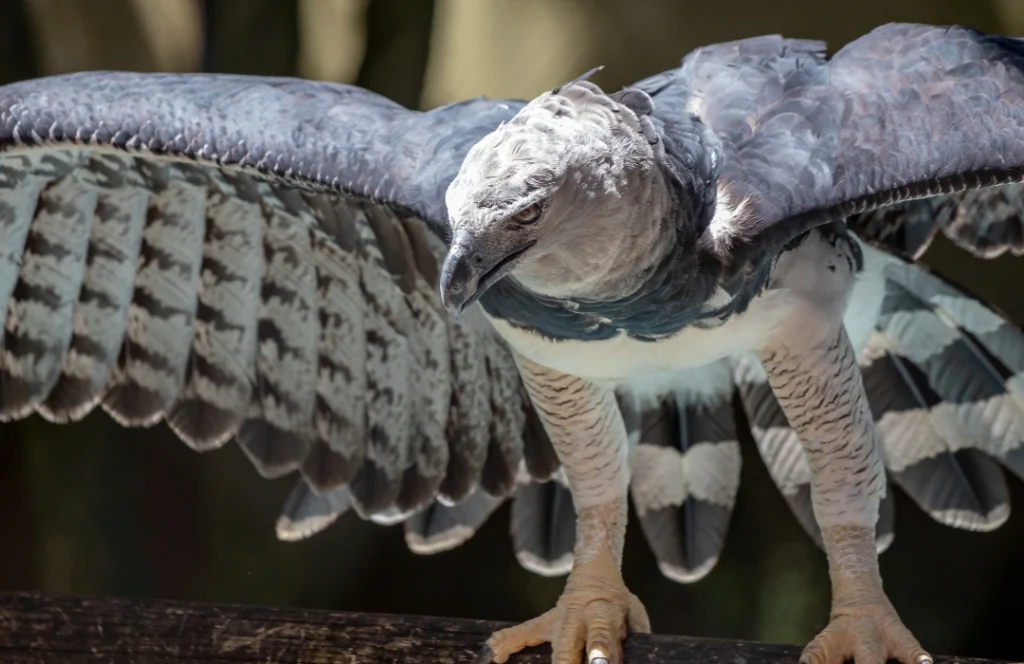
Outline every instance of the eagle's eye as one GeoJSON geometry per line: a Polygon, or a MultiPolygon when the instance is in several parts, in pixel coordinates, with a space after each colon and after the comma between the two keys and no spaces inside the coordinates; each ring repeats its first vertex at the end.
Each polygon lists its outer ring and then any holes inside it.
{"type": "Polygon", "coordinates": [[[518,223],[527,224],[534,222],[540,217],[543,209],[541,203],[534,203],[511,216],[512,220],[518,223]]]}

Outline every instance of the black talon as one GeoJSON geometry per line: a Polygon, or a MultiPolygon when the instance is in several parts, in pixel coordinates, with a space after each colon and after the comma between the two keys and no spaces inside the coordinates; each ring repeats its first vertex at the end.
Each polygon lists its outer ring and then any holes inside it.
{"type": "Polygon", "coordinates": [[[491,664],[493,660],[493,650],[489,646],[485,644],[481,649],[477,659],[477,664],[491,664]]]}

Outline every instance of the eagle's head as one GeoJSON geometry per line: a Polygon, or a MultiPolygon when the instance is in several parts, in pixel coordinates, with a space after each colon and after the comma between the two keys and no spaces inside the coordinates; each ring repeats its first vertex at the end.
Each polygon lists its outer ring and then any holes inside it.
{"type": "Polygon", "coordinates": [[[534,99],[513,118],[472,146],[445,195],[453,238],[441,275],[441,293],[445,306],[455,314],[471,304],[500,279],[510,275],[532,290],[549,294],[598,280],[608,266],[602,265],[607,245],[628,239],[628,209],[636,203],[636,189],[643,187],[642,179],[654,168],[656,143],[650,119],[651,99],[644,92],[629,89],[609,96],[593,83],[578,79],[534,99]]]}

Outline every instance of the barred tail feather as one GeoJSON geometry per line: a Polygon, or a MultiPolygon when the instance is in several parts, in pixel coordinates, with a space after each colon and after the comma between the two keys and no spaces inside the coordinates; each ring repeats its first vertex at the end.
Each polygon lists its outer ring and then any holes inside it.
{"type": "Polygon", "coordinates": [[[404,525],[406,542],[410,550],[415,553],[425,555],[446,551],[459,546],[470,539],[505,499],[494,497],[479,489],[457,504],[447,505],[437,501],[406,519],[404,525]]]}
{"type": "Polygon", "coordinates": [[[526,569],[543,576],[559,576],[569,573],[572,567],[576,528],[576,516],[572,495],[560,472],[555,479],[544,482],[529,481],[520,485],[515,492],[511,510],[510,531],[517,560],[526,569]]]}
{"type": "MultiPolygon", "coordinates": [[[[901,291],[913,311],[929,310],[932,317],[912,313],[918,321],[926,321],[936,330],[934,334],[944,346],[932,342],[931,347],[947,365],[948,383],[929,375],[939,396],[956,405],[955,413],[959,421],[975,438],[976,446],[997,459],[1024,480],[1024,342],[1024,332],[978,300],[921,267],[892,258],[886,268],[886,277],[892,289],[901,291]]],[[[896,339],[897,343],[913,343],[910,339],[896,339]]],[[[931,363],[921,368],[935,372],[931,363]]]]}
{"type": "Polygon", "coordinates": [[[995,460],[1012,470],[1024,444],[1024,411],[1018,381],[1024,366],[1024,334],[987,307],[919,266],[889,256],[884,264],[885,294],[876,330],[862,357],[872,405],[879,419],[888,463],[901,487],[936,520],[951,526],[972,530],[991,530],[1003,524],[1009,515],[1009,497],[1004,475],[995,460]]]}
{"type": "Polygon", "coordinates": [[[887,339],[877,332],[869,341],[860,361],[865,387],[876,421],[890,478],[927,513],[941,523],[953,527],[971,530],[991,530],[1002,524],[1008,516],[1009,496],[1003,475],[997,463],[982,451],[967,447],[957,449],[951,441],[963,440],[960,430],[944,425],[943,418],[934,413],[933,408],[940,403],[917,367],[886,350],[887,339]]]}
{"type": "Polygon", "coordinates": [[[682,373],[673,378],[674,388],[655,390],[662,395],[654,399],[643,393],[644,386],[626,386],[619,400],[632,441],[630,491],[642,530],[664,576],[681,583],[697,581],[711,571],[720,557],[739,485],[741,460],[732,403],[733,385],[727,363],[721,362],[711,366],[682,373]],[[641,394],[629,391],[638,388],[641,394]]]}

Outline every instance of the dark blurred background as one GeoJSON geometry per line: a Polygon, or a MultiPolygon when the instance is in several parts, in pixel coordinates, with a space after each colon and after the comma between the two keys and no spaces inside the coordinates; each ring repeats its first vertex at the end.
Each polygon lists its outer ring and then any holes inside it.
{"type": "MultiPolygon", "coordinates": [[[[421,109],[476,95],[529,97],[603,63],[595,82],[612,89],[675,65],[684,53],[701,44],[772,32],[827,40],[833,49],[886,21],[963,23],[988,31],[1024,35],[1024,3],[1019,0],[863,0],[848,3],[686,0],[30,0],[3,0],[4,17],[0,24],[0,83],[72,70],[210,71],[299,76],[355,83],[421,109]]],[[[273,522],[294,478],[271,482],[260,479],[235,445],[201,456],[181,445],[162,424],[150,430],[123,431],[99,411],[77,426],[55,427],[37,417],[0,428],[0,590],[42,590],[521,620],[551,607],[564,581],[537,577],[518,567],[509,542],[507,509],[500,510],[474,539],[455,551],[422,558],[406,551],[401,528],[366,524],[350,513],[317,537],[296,544],[276,541],[273,522]]],[[[829,609],[826,561],[800,529],[767,475],[751,441],[745,441],[743,482],[723,560],[705,580],[687,587],[662,578],[637,528],[629,533],[624,572],[628,585],[645,601],[658,632],[802,643],[824,626],[829,609]]],[[[936,525],[900,494],[895,542],[881,560],[887,591],[907,624],[932,652],[1023,659],[1020,598],[1024,593],[1024,508],[993,534],[964,533],[936,525]]],[[[1023,261],[976,261],[941,242],[925,258],[934,268],[1000,307],[1017,324],[1024,322],[1023,261]]],[[[1024,507],[1024,486],[1011,479],[1016,507],[1024,507]]]]}

